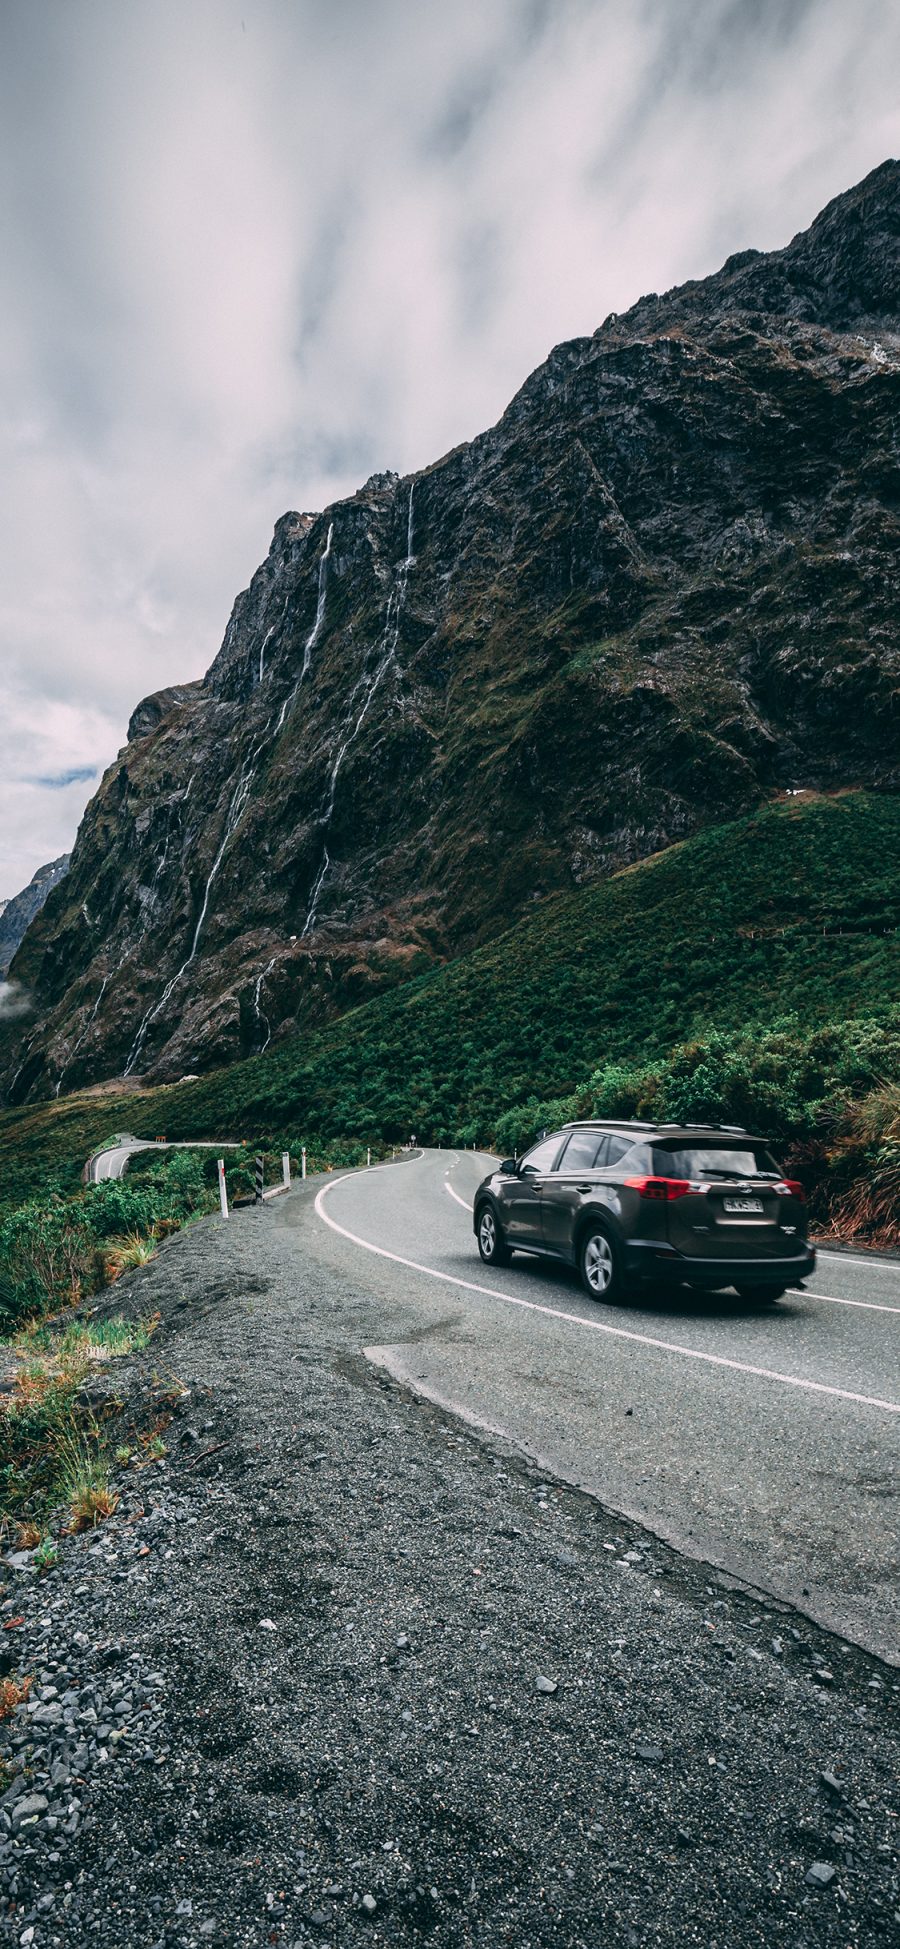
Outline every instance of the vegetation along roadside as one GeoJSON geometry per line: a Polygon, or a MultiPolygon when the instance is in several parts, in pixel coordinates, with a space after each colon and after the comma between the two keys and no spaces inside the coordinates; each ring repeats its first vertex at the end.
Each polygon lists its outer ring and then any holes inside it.
{"type": "Polygon", "coordinates": [[[747,1123],[772,1139],[807,1186],[815,1221],[838,1235],[885,1246],[900,1241],[900,881],[900,796],[859,791],[783,798],[740,820],[708,830],[601,883],[548,899],[498,940],[381,995],[313,1032],[289,1037],[265,1054],[190,1083],[123,1094],[92,1092],[0,1115],[0,1184],[20,1197],[42,1193],[49,1181],[72,1190],[82,1157],[124,1119],[137,1134],[187,1139],[229,1134],[296,1147],[300,1134],[339,1161],[355,1161],[366,1143],[391,1143],[414,1132],[426,1142],[520,1148],[544,1125],[573,1114],[672,1116],[747,1123]]]}

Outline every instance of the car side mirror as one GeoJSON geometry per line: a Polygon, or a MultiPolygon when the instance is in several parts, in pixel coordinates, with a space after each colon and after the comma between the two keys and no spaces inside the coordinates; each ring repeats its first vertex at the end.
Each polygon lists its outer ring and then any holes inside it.
{"type": "Polygon", "coordinates": [[[516,1159],[510,1158],[505,1158],[500,1165],[500,1170],[502,1174],[512,1176],[518,1175],[518,1164],[516,1159]]]}

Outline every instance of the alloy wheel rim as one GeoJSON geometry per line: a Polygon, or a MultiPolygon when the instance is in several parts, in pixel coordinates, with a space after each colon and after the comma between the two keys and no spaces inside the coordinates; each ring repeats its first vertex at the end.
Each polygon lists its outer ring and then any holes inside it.
{"type": "Polygon", "coordinates": [[[612,1281],[613,1271],[612,1251],[608,1241],[603,1235],[595,1235],[589,1239],[586,1247],[584,1260],[587,1279],[592,1291],[602,1293],[607,1291],[612,1281]]]}
{"type": "Polygon", "coordinates": [[[493,1252],[495,1241],[495,1226],[491,1212],[486,1212],[482,1218],[480,1228],[480,1239],[484,1251],[489,1254],[493,1252]]]}

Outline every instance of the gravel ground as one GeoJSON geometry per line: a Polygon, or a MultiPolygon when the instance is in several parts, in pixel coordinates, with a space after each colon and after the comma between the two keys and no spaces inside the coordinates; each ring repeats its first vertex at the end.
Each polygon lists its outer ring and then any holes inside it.
{"type": "Polygon", "coordinates": [[[0,1604],[5,1669],[35,1675],[29,1701],[1,1727],[0,1912],[6,1939],[24,1946],[102,1944],[117,1949],[268,1944],[602,1946],[661,1944],[710,1948],[887,1944],[898,1937],[896,1674],[787,1611],[734,1587],[402,1391],[365,1361],[360,1348],[389,1338],[384,1308],[349,1278],[338,1283],[270,1209],[194,1226],[115,1292],[109,1311],[161,1312],[163,1322],[146,1355],[114,1371],[126,1425],[170,1417],[164,1460],[122,1472],[117,1515],[91,1537],[65,1539],[58,1569],[39,1577],[27,1556],[6,1562],[0,1604]]]}

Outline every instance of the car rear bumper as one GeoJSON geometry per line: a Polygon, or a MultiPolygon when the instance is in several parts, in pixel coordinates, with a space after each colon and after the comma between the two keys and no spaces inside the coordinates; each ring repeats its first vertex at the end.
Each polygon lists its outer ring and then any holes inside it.
{"type": "Polygon", "coordinates": [[[626,1246],[626,1269],[630,1277],[645,1280],[674,1279],[715,1288],[731,1285],[749,1286],[795,1285],[813,1273],[816,1263],[815,1249],[805,1244],[802,1250],[787,1257],[760,1257],[736,1259],[718,1259],[687,1256],[663,1241],[629,1241],[626,1246]]]}

